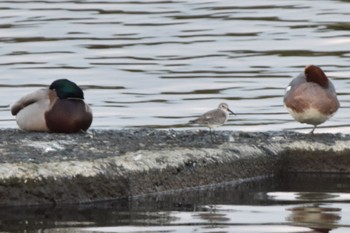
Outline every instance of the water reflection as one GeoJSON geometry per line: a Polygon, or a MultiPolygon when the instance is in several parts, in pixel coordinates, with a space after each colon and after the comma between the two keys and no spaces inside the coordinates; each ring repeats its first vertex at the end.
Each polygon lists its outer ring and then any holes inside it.
{"type": "Polygon", "coordinates": [[[344,233],[350,230],[350,213],[348,177],[340,175],[320,176],[303,174],[298,177],[292,176],[268,178],[262,178],[256,181],[227,183],[219,186],[210,186],[143,196],[86,205],[46,206],[30,207],[26,208],[2,207],[0,214],[1,223],[0,230],[22,232],[26,231],[65,232],[173,232],[211,232],[264,233],[268,232],[285,233],[301,232],[316,233],[330,232],[335,233],[344,233]],[[316,185],[323,179],[322,185],[316,185]],[[317,184],[311,188],[310,184],[317,184]]]}
{"type": "Polygon", "coordinates": [[[266,194],[272,200],[280,202],[281,201],[287,201],[291,203],[301,202],[305,204],[295,206],[290,208],[286,208],[287,212],[291,213],[285,218],[296,226],[308,227],[313,230],[309,232],[313,232],[326,233],[330,231],[339,227],[339,223],[341,219],[342,213],[342,208],[337,207],[333,207],[329,202],[334,202],[340,200],[345,201],[349,201],[350,196],[347,194],[337,193],[315,192],[274,192],[266,194]]]}
{"type": "Polygon", "coordinates": [[[314,204],[312,205],[295,207],[287,210],[292,212],[287,218],[287,220],[298,226],[305,226],[310,228],[316,232],[323,233],[327,233],[334,229],[338,227],[339,220],[341,219],[341,208],[335,208],[323,206],[319,204],[314,204]]]}

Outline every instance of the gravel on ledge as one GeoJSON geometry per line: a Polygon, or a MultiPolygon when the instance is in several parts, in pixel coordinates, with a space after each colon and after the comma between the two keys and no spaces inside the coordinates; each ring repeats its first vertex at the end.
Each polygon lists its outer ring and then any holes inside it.
{"type": "Polygon", "coordinates": [[[117,198],[186,188],[252,178],[290,172],[350,173],[350,135],[336,134],[303,134],[292,132],[253,132],[215,131],[213,141],[208,131],[190,130],[183,131],[143,129],[101,130],[90,130],[86,133],[70,134],[32,133],[11,129],[0,130],[0,206],[15,205],[80,203],[108,200],[117,198]]]}

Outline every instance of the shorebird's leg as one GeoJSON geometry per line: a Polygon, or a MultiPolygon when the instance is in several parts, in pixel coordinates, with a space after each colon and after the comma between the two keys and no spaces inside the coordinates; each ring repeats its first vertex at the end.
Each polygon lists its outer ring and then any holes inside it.
{"type": "Polygon", "coordinates": [[[215,131],[210,128],[210,132],[209,130],[210,134],[211,140],[213,143],[217,142],[217,138],[215,132],[215,131]]]}

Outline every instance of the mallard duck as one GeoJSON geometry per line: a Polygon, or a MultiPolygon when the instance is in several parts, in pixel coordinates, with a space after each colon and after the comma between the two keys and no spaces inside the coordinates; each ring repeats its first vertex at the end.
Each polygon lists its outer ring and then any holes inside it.
{"type": "Polygon", "coordinates": [[[48,89],[40,89],[32,93],[26,95],[13,104],[11,108],[11,113],[16,116],[16,122],[20,128],[26,131],[38,131],[64,133],[73,133],[81,131],[85,131],[90,127],[93,118],[91,109],[84,101],[84,95],[82,89],[73,82],[66,79],[60,79],[54,81],[49,87],[48,89]]]}

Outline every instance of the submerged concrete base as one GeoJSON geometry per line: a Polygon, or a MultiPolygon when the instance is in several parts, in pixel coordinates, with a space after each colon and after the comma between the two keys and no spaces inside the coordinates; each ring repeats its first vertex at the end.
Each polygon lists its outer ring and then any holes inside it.
{"type": "Polygon", "coordinates": [[[178,189],[245,179],[261,176],[275,175],[290,172],[350,173],[350,136],[339,134],[317,134],[313,135],[290,132],[275,132],[253,133],[226,131],[216,131],[213,139],[207,131],[184,131],[140,129],[124,130],[92,130],[88,133],[72,134],[31,133],[16,130],[1,130],[0,153],[0,205],[21,205],[44,204],[83,203],[178,189]]]}

